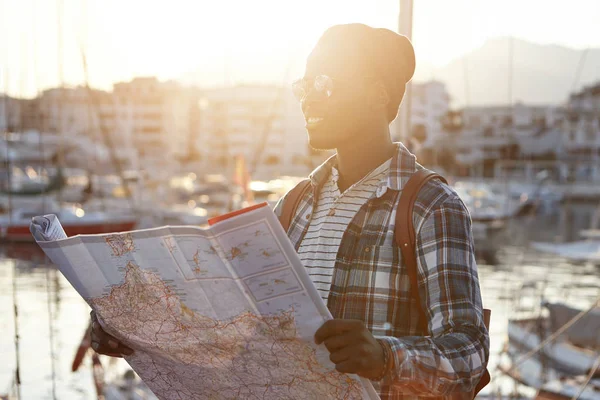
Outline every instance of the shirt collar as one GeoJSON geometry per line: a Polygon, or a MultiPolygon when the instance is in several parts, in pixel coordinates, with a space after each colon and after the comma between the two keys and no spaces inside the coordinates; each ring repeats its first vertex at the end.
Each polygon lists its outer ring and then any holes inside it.
{"type": "MultiPolygon", "coordinates": [[[[377,197],[381,197],[385,193],[387,189],[401,191],[408,180],[418,167],[416,162],[416,158],[401,142],[396,142],[396,152],[392,158],[389,170],[387,175],[383,177],[378,189],[376,193],[377,197]]],[[[337,157],[334,155],[327,159],[324,163],[319,166],[309,175],[312,185],[316,187],[321,187],[331,172],[333,166],[337,164],[337,157]]]]}

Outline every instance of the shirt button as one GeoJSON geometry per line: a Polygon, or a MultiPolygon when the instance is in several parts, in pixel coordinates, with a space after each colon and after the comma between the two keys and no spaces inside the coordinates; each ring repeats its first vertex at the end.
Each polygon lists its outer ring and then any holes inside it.
{"type": "Polygon", "coordinates": [[[307,213],[305,217],[308,221],[310,219],[311,215],[309,212],[308,215],[307,213]]]}
{"type": "Polygon", "coordinates": [[[371,250],[370,246],[369,248],[368,246],[364,251],[367,253],[369,253],[371,250]]]}
{"type": "Polygon", "coordinates": [[[327,215],[330,216],[334,216],[335,214],[335,209],[333,208],[331,209],[330,210],[327,215]]]}

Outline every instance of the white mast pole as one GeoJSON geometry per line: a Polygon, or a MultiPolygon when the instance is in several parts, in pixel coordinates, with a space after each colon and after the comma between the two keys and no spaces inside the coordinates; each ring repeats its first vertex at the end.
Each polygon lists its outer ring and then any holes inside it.
{"type": "MultiPolygon", "coordinates": [[[[396,122],[396,139],[406,143],[410,136],[410,123],[412,88],[412,82],[409,82],[406,87],[406,91],[399,112],[399,116],[396,122]]],[[[399,4],[398,33],[405,36],[412,41],[413,9],[413,0],[400,0],[399,4]]]]}

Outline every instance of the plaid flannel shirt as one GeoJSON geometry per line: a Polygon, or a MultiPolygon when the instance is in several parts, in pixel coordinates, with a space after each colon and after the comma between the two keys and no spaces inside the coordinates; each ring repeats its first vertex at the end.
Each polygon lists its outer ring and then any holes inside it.
{"type": "MultiPolygon", "coordinates": [[[[482,303],[475,259],[470,216],[466,207],[453,189],[437,180],[431,181],[423,187],[415,203],[413,217],[416,236],[419,291],[423,309],[427,318],[428,332],[419,332],[419,306],[410,293],[410,280],[394,237],[395,217],[401,191],[412,174],[421,167],[414,156],[399,142],[388,174],[350,223],[342,238],[337,255],[327,305],[334,318],[363,320],[367,327],[383,346],[389,360],[383,380],[373,383],[383,399],[406,399],[418,397],[446,397],[455,392],[465,392],[473,389],[486,369],[489,352],[489,335],[484,324],[482,303]]],[[[318,190],[337,161],[334,155],[310,175],[311,187],[300,201],[287,233],[297,250],[309,226],[318,190]]],[[[285,195],[275,207],[275,214],[281,215],[285,195]]]]}

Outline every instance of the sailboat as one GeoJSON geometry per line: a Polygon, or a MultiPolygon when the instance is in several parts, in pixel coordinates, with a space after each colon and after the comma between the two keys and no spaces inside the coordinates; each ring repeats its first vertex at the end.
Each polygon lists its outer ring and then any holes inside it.
{"type": "Polygon", "coordinates": [[[597,303],[585,312],[561,303],[543,303],[548,315],[544,317],[508,320],[508,339],[506,351],[509,359],[499,365],[499,370],[519,383],[538,390],[537,399],[571,399],[580,391],[579,399],[600,399],[600,372],[599,368],[600,354],[600,310],[597,303]]]}
{"type": "MultiPolygon", "coordinates": [[[[20,127],[16,129],[20,134],[6,132],[0,146],[3,151],[2,158],[6,164],[6,179],[0,182],[0,232],[0,242],[11,241],[19,241],[34,242],[29,227],[32,217],[47,214],[57,214],[68,236],[83,234],[97,234],[132,230],[137,222],[133,215],[120,213],[116,214],[103,211],[86,211],[80,205],[63,203],[62,191],[65,187],[64,159],[68,146],[64,142],[62,136],[65,128],[60,117],[59,139],[51,152],[44,144],[43,134],[38,133],[37,143],[25,140],[16,140],[25,133],[20,127]],[[25,172],[16,176],[23,179],[13,181],[13,170],[23,171],[23,168],[16,168],[15,163],[26,165],[25,172]],[[46,177],[41,171],[56,171],[52,176],[46,177]],[[34,165],[26,166],[34,161],[34,165]],[[53,196],[48,196],[52,192],[53,196]]],[[[58,104],[58,109],[62,113],[62,104],[58,104]]]]}
{"type": "Polygon", "coordinates": [[[573,261],[582,262],[587,262],[600,264],[600,240],[582,240],[580,241],[565,243],[558,243],[536,242],[531,244],[532,248],[542,252],[554,254],[573,261]]]}
{"type": "Polygon", "coordinates": [[[29,226],[32,217],[45,214],[56,214],[60,220],[68,236],[83,234],[96,234],[127,231],[132,230],[136,223],[135,217],[127,214],[112,214],[100,211],[88,212],[76,205],[61,205],[48,198],[44,203],[27,207],[16,208],[4,214],[0,214],[0,239],[10,241],[16,241],[33,242],[34,240],[29,230],[29,226]]]}

